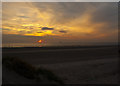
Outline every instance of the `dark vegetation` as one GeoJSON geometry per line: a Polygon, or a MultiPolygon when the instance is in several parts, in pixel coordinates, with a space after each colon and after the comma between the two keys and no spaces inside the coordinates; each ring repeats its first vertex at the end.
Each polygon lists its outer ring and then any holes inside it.
{"type": "Polygon", "coordinates": [[[46,81],[52,82],[58,84],[63,84],[63,81],[60,79],[62,78],[60,78],[54,74],[54,73],[49,70],[42,68],[36,68],[22,60],[18,58],[12,57],[4,57],[2,63],[3,63],[3,67],[4,66],[10,70],[12,70],[19,74],[19,75],[23,76],[28,79],[36,80],[36,81],[40,82],[45,81],[42,79],[48,80],[46,81]]]}

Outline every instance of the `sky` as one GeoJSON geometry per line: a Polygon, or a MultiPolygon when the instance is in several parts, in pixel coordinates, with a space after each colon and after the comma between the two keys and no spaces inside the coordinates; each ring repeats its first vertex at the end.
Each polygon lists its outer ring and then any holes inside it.
{"type": "Polygon", "coordinates": [[[3,46],[6,45],[12,44],[14,47],[16,43],[18,47],[19,46],[25,44],[30,46],[30,44],[39,45],[70,45],[93,44],[100,43],[98,44],[113,43],[117,43],[118,41],[118,3],[116,2],[3,2],[2,5],[2,26],[3,42],[3,46]],[[42,43],[38,43],[39,39],[40,40],[44,41],[42,43]]]}

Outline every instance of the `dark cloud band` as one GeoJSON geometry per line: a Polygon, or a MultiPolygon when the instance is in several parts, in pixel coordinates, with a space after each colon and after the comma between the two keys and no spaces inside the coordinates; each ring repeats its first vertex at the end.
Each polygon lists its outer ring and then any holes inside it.
{"type": "Polygon", "coordinates": [[[54,28],[42,27],[42,30],[54,30],[54,28]]]}
{"type": "Polygon", "coordinates": [[[67,31],[62,31],[64,30],[58,32],[62,33],[67,33],[67,31]]]}

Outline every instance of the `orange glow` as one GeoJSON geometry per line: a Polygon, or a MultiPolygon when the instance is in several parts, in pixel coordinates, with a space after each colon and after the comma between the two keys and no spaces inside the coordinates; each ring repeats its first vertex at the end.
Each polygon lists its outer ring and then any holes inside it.
{"type": "Polygon", "coordinates": [[[42,43],[42,40],[39,40],[38,43],[42,43]]]}

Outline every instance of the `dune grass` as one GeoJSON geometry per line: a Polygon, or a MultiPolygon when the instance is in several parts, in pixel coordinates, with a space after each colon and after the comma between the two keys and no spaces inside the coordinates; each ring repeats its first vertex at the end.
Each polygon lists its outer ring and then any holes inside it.
{"type": "Polygon", "coordinates": [[[36,68],[22,60],[18,58],[12,57],[3,57],[3,62],[2,60],[3,66],[4,66],[10,70],[12,70],[19,74],[19,75],[23,76],[28,79],[37,80],[35,81],[40,82],[44,81],[43,78],[46,80],[50,81],[48,82],[53,82],[57,84],[64,84],[61,78],[56,75],[51,71],[44,68],[39,67],[41,68],[36,68]]]}

